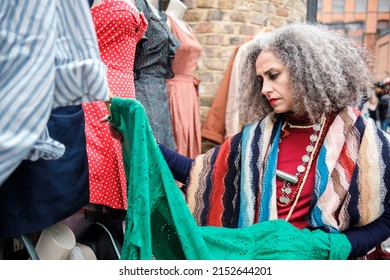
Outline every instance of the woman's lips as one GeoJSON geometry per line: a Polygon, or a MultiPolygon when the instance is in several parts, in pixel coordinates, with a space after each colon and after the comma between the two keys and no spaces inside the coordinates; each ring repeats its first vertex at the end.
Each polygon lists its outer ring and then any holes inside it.
{"type": "Polygon", "coordinates": [[[275,104],[278,99],[276,98],[272,98],[268,99],[268,100],[271,106],[275,104]]]}

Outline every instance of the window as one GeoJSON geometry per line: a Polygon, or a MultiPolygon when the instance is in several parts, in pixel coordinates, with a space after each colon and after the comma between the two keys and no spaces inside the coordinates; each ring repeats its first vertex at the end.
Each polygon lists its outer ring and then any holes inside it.
{"type": "Polygon", "coordinates": [[[366,12],[367,10],[367,0],[356,0],[355,3],[355,12],[359,13],[366,12]]]}
{"type": "Polygon", "coordinates": [[[345,23],[341,22],[331,22],[333,23],[328,23],[327,26],[328,26],[332,29],[342,33],[347,34],[346,28],[345,27],[345,23]]]}
{"type": "Polygon", "coordinates": [[[390,11],[390,0],[378,0],[378,12],[385,12],[390,11]]]}
{"type": "Polygon", "coordinates": [[[377,35],[380,36],[388,32],[390,28],[389,21],[385,20],[381,20],[377,22],[377,35]]]}
{"type": "Polygon", "coordinates": [[[343,13],[344,11],[344,7],[345,3],[344,2],[346,1],[342,0],[333,0],[333,3],[332,8],[333,12],[338,13],[343,13]]]}
{"type": "Polygon", "coordinates": [[[348,29],[348,30],[355,31],[362,31],[364,26],[364,23],[362,22],[353,22],[346,24],[346,25],[348,29]]]}
{"type": "Polygon", "coordinates": [[[350,22],[352,23],[347,23],[344,28],[345,28],[345,32],[347,36],[353,39],[359,45],[361,45],[363,42],[363,38],[364,22],[350,22]]]}

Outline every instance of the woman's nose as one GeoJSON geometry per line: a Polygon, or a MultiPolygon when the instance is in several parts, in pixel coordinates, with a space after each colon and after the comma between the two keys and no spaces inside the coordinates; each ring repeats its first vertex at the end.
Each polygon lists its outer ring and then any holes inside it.
{"type": "Polygon", "coordinates": [[[261,87],[261,92],[263,95],[267,95],[270,91],[271,93],[272,88],[269,83],[263,82],[262,89],[261,87]]]}

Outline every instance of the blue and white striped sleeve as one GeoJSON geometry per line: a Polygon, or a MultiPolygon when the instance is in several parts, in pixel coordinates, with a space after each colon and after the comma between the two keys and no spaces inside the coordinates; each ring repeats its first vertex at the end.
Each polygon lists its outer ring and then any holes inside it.
{"type": "Polygon", "coordinates": [[[109,101],[108,86],[106,75],[106,67],[101,60],[95,31],[89,7],[88,1],[72,0],[57,1],[57,12],[58,18],[57,27],[56,62],[55,89],[53,107],[81,104],[82,103],[100,100],[109,101]]]}
{"type": "Polygon", "coordinates": [[[0,107],[0,185],[12,172],[29,152],[31,148],[45,130],[52,106],[53,101],[55,70],[55,42],[56,30],[52,28],[56,24],[55,9],[55,1],[48,0],[40,1],[22,1],[0,1],[0,92],[1,96],[0,107]]]}
{"type": "Polygon", "coordinates": [[[46,125],[50,115],[51,109],[59,106],[76,105],[85,102],[109,99],[105,66],[100,60],[96,38],[87,1],[69,0],[60,1],[44,0],[36,1],[17,0],[13,1],[0,1],[0,92],[1,96],[0,107],[0,186],[9,175],[13,172],[23,159],[52,158],[58,158],[64,153],[64,146],[48,136],[46,125]]]}

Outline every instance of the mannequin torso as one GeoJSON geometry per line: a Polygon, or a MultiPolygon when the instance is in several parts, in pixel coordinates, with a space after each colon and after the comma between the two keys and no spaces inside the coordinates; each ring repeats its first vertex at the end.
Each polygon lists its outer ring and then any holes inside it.
{"type": "Polygon", "coordinates": [[[159,13],[159,1],[157,0],[147,0],[148,3],[151,9],[156,16],[157,18],[161,19],[161,17],[159,13]]]}
{"type": "MultiPolygon", "coordinates": [[[[188,26],[183,20],[185,12],[187,9],[187,7],[182,1],[178,0],[170,0],[170,1],[167,8],[165,12],[175,20],[179,27],[189,34],[191,34],[192,33],[188,26]]],[[[167,22],[169,26],[170,26],[169,18],[167,22]]]]}

